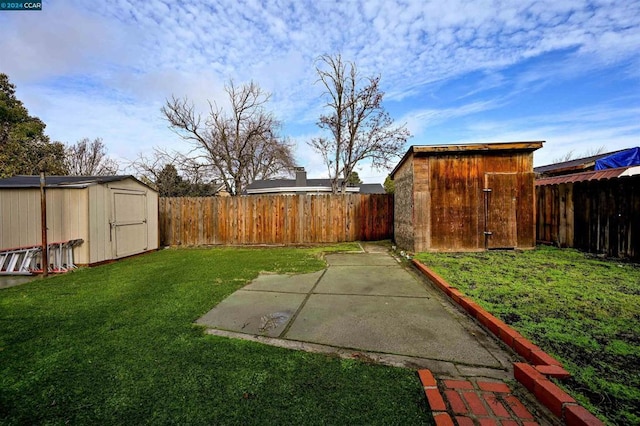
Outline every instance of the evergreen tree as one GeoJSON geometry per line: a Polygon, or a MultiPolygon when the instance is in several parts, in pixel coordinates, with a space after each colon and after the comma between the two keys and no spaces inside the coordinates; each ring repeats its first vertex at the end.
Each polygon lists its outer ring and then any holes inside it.
{"type": "Polygon", "coordinates": [[[188,195],[189,191],[189,183],[183,180],[174,165],[166,164],[164,168],[158,173],[155,184],[161,197],[179,197],[188,195]]]}
{"type": "Polygon", "coordinates": [[[385,180],[383,185],[385,190],[387,194],[394,194],[395,190],[395,186],[394,181],[389,177],[391,176],[387,176],[385,180]]]}
{"type": "Polygon", "coordinates": [[[356,171],[353,171],[347,180],[347,186],[357,186],[363,183],[358,174],[356,171]]]}
{"type": "Polygon", "coordinates": [[[44,134],[45,124],[39,118],[30,116],[23,103],[15,97],[15,86],[10,81],[6,74],[0,73],[0,177],[8,177],[20,174],[32,175],[37,173],[44,168],[48,174],[68,174],[64,163],[65,155],[65,148],[63,144],[58,142],[51,143],[48,136],[44,134]]]}

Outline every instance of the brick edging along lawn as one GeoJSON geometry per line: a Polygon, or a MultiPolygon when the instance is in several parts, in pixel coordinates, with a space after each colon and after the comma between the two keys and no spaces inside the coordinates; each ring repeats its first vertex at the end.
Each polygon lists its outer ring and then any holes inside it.
{"type": "Polygon", "coordinates": [[[571,376],[563,367],[561,363],[524,337],[505,323],[482,308],[470,298],[466,296],[456,288],[448,284],[443,278],[416,259],[412,259],[412,263],[418,270],[429,278],[432,283],[463,308],[467,313],[478,321],[507,345],[531,364],[523,363],[514,363],[514,377],[526,388],[544,405],[553,413],[568,425],[604,425],[601,421],[579,404],[573,398],[547,378],[565,379],[571,376]]]}
{"type": "Polygon", "coordinates": [[[510,387],[506,383],[472,379],[462,380],[440,380],[440,386],[430,370],[418,370],[418,375],[422,385],[435,422],[437,426],[454,426],[454,418],[459,426],[488,425],[506,425],[539,426],[533,415],[511,391],[510,387]]]}

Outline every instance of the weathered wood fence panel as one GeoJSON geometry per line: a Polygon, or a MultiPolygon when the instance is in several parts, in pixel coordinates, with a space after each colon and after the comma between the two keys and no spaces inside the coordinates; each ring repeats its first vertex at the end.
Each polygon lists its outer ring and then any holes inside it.
{"type": "Polygon", "coordinates": [[[385,194],[348,194],[344,195],[265,195],[230,197],[159,198],[160,245],[243,245],[325,243],[390,239],[393,234],[393,196],[385,194]]]}
{"type": "Polygon", "coordinates": [[[572,247],[589,252],[603,254],[614,257],[625,257],[635,260],[640,260],[640,175],[621,178],[536,186],[537,206],[537,241],[542,242],[551,242],[562,247],[572,247]]]}

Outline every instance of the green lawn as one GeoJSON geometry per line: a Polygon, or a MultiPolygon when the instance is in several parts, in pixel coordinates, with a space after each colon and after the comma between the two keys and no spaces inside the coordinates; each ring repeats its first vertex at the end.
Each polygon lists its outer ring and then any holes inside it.
{"type": "MultiPolygon", "coordinates": [[[[428,424],[432,422],[417,375],[411,370],[371,365],[357,361],[287,350],[249,342],[209,336],[193,322],[227,296],[264,271],[301,273],[318,270],[326,266],[319,256],[322,249],[271,248],[267,249],[217,249],[165,250],[99,267],[86,269],[0,291],[0,424],[326,424],[428,424]]],[[[353,249],[355,245],[347,244],[333,249],[353,249]]]]}
{"type": "Polygon", "coordinates": [[[574,250],[540,247],[534,251],[516,252],[488,252],[469,254],[442,254],[420,253],[416,257],[437,272],[451,284],[470,296],[482,306],[561,361],[575,377],[566,382],[566,389],[581,402],[607,419],[610,424],[625,425],[640,424],[640,265],[613,260],[601,260],[574,250]]]}

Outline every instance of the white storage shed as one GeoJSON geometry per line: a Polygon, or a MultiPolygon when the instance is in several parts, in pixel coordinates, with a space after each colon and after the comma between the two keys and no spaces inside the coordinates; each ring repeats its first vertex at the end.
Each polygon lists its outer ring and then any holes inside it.
{"type": "MultiPolygon", "coordinates": [[[[89,265],[158,249],[158,192],[130,175],[118,176],[46,176],[47,223],[47,239],[49,243],[79,239],[84,242],[73,249],[75,265],[89,265]]],[[[15,176],[7,179],[0,179],[0,250],[41,244],[40,176],[15,176]]]]}

